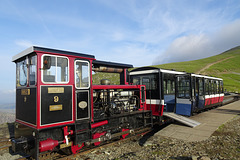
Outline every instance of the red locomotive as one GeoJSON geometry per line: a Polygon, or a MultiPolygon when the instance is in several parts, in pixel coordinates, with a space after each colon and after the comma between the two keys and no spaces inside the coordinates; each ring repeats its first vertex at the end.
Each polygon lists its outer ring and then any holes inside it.
{"type": "Polygon", "coordinates": [[[108,62],[96,60],[93,55],[65,51],[33,46],[13,57],[13,60],[16,64],[16,112],[15,137],[12,141],[12,147],[14,152],[23,152],[37,159],[41,152],[57,150],[64,150],[72,153],[76,153],[84,147],[92,145],[98,145],[103,142],[115,138],[123,138],[137,130],[142,128],[151,127],[154,122],[163,123],[166,119],[163,113],[168,112],[190,116],[194,112],[212,105],[221,105],[223,98],[223,86],[222,79],[198,75],[188,74],[184,72],[180,72],[146,67],[136,69],[129,73],[128,69],[133,67],[132,65],[108,62]],[[103,72],[118,73],[120,78],[120,85],[111,85],[110,81],[106,79],[101,79],[101,85],[92,85],[93,72],[103,72]],[[210,99],[212,95],[214,98],[210,99]]]}

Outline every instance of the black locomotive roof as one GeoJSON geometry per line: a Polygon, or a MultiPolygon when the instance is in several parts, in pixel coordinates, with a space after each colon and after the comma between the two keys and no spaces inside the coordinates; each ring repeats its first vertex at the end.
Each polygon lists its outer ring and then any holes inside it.
{"type": "Polygon", "coordinates": [[[98,66],[114,67],[123,68],[133,68],[133,65],[129,64],[118,63],[112,62],[103,61],[97,60],[93,60],[93,65],[98,66]]]}
{"type": "Polygon", "coordinates": [[[82,57],[91,58],[95,59],[95,56],[87,54],[80,53],[68,51],[61,50],[55,49],[46,48],[42,47],[35,46],[31,46],[31,47],[14,56],[13,55],[12,61],[14,62],[19,59],[34,52],[39,51],[53,53],[63,54],[67,55],[78,56],[82,57]]]}
{"type": "Polygon", "coordinates": [[[133,72],[138,71],[151,70],[155,70],[155,69],[159,70],[159,68],[153,67],[140,67],[135,69],[134,69],[129,72],[133,72]]]}

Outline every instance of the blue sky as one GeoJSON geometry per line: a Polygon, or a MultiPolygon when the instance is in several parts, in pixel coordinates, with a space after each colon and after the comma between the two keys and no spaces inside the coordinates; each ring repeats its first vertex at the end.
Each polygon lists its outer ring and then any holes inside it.
{"type": "Polygon", "coordinates": [[[31,0],[1,0],[0,11],[0,57],[2,61],[0,64],[1,81],[0,86],[0,104],[5,103],[14,103],[15,85],[15,64],[11,62],[12,56],[33,45],[93,54],[98,60],[102,60],[126,63],[136,66],[141,66],[191,60],[207,57],[217,54],[236,46],[240,44],[240,0],[201,0],[197,1],[189,0],[50,0],[33,1],[31,0]]]}

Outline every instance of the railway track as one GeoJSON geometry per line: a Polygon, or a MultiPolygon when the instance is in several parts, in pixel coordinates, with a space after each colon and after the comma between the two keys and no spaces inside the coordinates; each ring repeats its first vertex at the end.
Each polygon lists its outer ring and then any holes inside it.
{"type": "Polygon", "coordinates": [[[57,160],[71,160],[78,157],[78,156],[82,156],[87,154],[91,152],[99,150],[103,148],[107,148],[117,144],[125,142],[131,140],[138,138],[140,137],[138,136],[142,136],[152,131],[152,129],[150,128],[144,128],[146,129],[142,129],[138,131],[136,131],[134,135],[127,137],[124,139],[115,141],[111,141],[103,143],[102,145],[91,148],[86,148],[86,149],[81,151],[78,153],[63,157],[57,160]]]}
{"type": "Polygon", "coordinates": [[[9,149],[10,146],[11,148],[11,143],[10,139],[6,138],[0,138],[0,152],[1,150],[5,150],[9,149]]]}
{"type": "MultiPolygon", "coordinates": [[[[111,147],[112,146],[121,143],[131,140],[135,139],[136,138],[140,138],[138,137],[146,134],[152,131],[152,129],[150,128],[145,128],[137,131],[136,131],[134,135],[127,137],[126,138],[121,140],[109,141],[104,143],[99,146],[94,147],[90,147],[80,150],[80,152],[75,154],[69,155],[62,154],[58,152],[53,152],[41,153],[39,156],[39,160],[71,160],[79,156],[85,155],[91,152],[99,150],[103,148],[111,147]]],[[[25,160],[30,159],[29,155],[24,157],[19,158],[16,160],[25,160]]]]}

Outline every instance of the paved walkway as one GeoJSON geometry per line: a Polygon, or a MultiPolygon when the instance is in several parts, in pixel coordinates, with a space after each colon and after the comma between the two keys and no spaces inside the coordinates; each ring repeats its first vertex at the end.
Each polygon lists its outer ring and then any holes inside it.
{"type": "Polygon", "coordinates": [[[156,133],[155,134],[154,136],[162,136],[179,139],[187,141],[199,141],[204,140],[210,137],[214,131],[218,129],[218,127],[235,117],[236,115],[240,115],[240,101],[237,101],[221,107],[219,107],[206,112],[201,113],[191,117],[189,118],[195,120],[201,123],[200,125],[194,128],[190,128],[190,127],[179,124],[171,124],[163,129],[156,133]]]}

